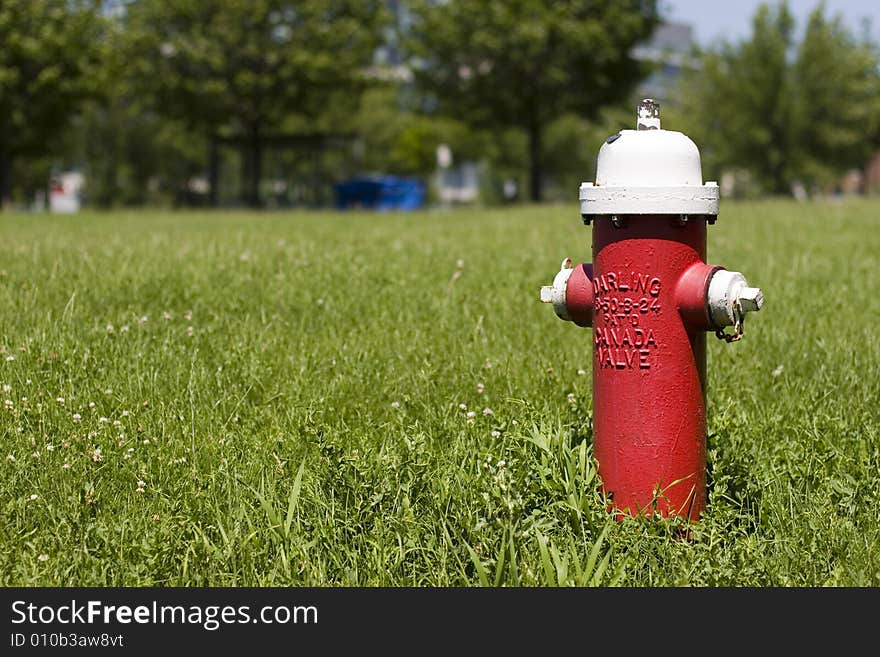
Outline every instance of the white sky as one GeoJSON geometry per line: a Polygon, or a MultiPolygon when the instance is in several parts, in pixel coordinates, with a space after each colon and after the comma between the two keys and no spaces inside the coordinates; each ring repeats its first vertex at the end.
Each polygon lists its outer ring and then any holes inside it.
{"type": "MultiPolygon", "coordinates": [[[[694,29],[696,41],[703,46],[711,45],[713,41],[723,38],[733,41],[749,36],[751,29],[751,19],[762,0],[660,0],[662,15],[667,19],[690,23],[694,29]]],[[[865,17],[871,19],[870,33],[876,41],[880,42],[880,0],[825,0],[826,16],[841,14],[845,22],[856,35],[862,35],[861,19],[865,17]]],[[[820,0],[788,0],[788,7],[795,18],[798,35],[805,25],[808,15],[818,4],[820,0]]]]}

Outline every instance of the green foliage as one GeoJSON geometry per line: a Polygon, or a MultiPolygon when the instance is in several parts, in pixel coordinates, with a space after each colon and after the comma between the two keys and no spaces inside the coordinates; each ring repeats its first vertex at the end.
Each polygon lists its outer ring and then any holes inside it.
{"type": "Polygon", "coordinates": [[[856,41],[844,27],[840,18],[826,19],[821,3],[810,16],[804,38],[797,44],[794,39],[795,22],[785,2],[774,5],[762,4],[754,16],[752,37],[738,43],[726,42],[696,58],[699,65],[685,76],[681,88],[683,98],[682,129],[700,145],[707,177],[718,179],[722,170],[744,169],[762,192],[787,194],[797,180],[818,191],[837,180],[848,168],[860,168],[877,142],[880,77],[876,53],[871,45],[856,41]]]}
{"type": "Polygon", "coordinates": [[[825,19],[821,4],[810,16],[792,73],[797,92],[792,119],[799,132],[792,146],[797,176],[811,188],[827,188],[835,183],[841,174],[854,167],[859,169],[880,144],[880,63],[875,44],[857,41],[844,25],[840,16],[825,19]]]}
{"type": "Polygon", "coordinates": [[[15,160],[22,157],[42,156],[59,150],[59,140],[77,109],[83,101],[100,93],[105,79],[101,65],[106,47],[104,24],[98,13],[99,0],[30,0],[26,2],[0,2],[0,134],[0,204],[8,200],[12,184],[11,177],[15,160]]]}
{"type": "Polygon", "coordinates": [[[155,95],[157,108],[188,123],[194,128],[229,129],[242,132],[257,124],[262,131],[276,128],[290,113],[313,117],[322,111],[329,97],[342,86],[355,92],[377,43],[377,32],[383,13],[378,2],[370,0],[327,0],[292,3],[282,0],[236,1],[221,0],[200,1],[140,0],[129,7],[126,21],[131,43],[130,65],[144,87],[155,95]]]}
{"type": "Polygon", "coordinates": [[[222,134],[243,139],[249,203],[259,203],[258,186],[264,137],[280,128],[293,114],[311,121],[323,113],[331,102],[352,108],[367,79],[365,75],[386,17],[379,0],[309,0],[293,3],[286,0],[141,0],[129,6],[126,20],[129,43],[127,63],[142,92],[151,97],[158,113],[185,121],[190,128],[214,136],[222,134]]]}
{"type": "Polygon", "coordinates": [[[591,335],[561,320],[536,298],[564,255],[589,255],[589,235],[572,207],[412,213],[86,213],[73,217],[10,215],[0,225],[0,585],[53,586],[337,586],[880,586],[880,371],[880,334],[868,320],[880,314],[880,297],[852,292],[879,286],[877,202],[726,204],[710,235],[710,258],[744,272],[763,287],[768,301],[737,344],[708,341],[709,506],[687,541],[681,522],[647,518],[609,522],[591,453],[591,335]]]}
{"type": "Polygon", "coordinates": [[[180,122],[166,119],[144,108],[137,100],[115,89],[109,89],[102,103],[88,103],[73,121],[66,159],[82,166],[85,176],[84,198],[87,203],[103,207],[147,205],[162,206],[181,201],[182,187],[188,178],[202,173],[207,146],[203,135],[186,130],[180,122]]]}
{"type": "Polygon", "coordinates": [[[500,130],[513,127],[524,130],[529,138],[530,186],[533,200],[540,200],[543,170],[541,165],[542,137],[546,124],[569,111],[586,118],[594,118],[603,106],[625,99],[645,70],[628,54],[631,47],[648,36],[658,20],[654,2],[591,0],[518,0],[486,4],[453,0],[446,3],[415,2],[413,33],[407,43],[415,57],[416,80],[423,90],[434,97],[440,110],[478,127],[500,130]]]}
{"type": "Polygon", "coordinates": [[[411,111],[400,102],[401,91],[397,86],[383,85],[368,90],[363,94],[361,104],[353,122],[364,144],[359,164],[363,170],[370,171],[427,176],[437,170],[436,148],[442,143],[450,146],[456,159],[481,159],[487,156],[487,150],[490,146],[487,136],[471,129],[453,118],[427,116],[411,111]]]}
{"type": "MultiPolygon", "coordinates": [[[[63,157],[57,158],[84,170],[86,184],[84,195],[85,202],[103,207],[122,205],[166,205],[174,202],[181,184],[194,174],[201,173],[207,146],[202,133],[186,130],[181,122],[164,118],[151,109],[145,99],[138,97],[124,57],[107,57],[103,63],[104,76],[101,98],[87,102],[74,118],[65,140],[63,157]]],[[[116,53],[125,51],[128,36],[121,21],[108,21],[104,35],[108,51],[116,53]]]]}

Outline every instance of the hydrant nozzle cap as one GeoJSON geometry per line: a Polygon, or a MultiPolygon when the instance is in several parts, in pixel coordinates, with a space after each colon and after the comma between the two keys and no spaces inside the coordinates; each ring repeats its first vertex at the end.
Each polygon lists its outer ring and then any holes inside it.
{"type": "Polygon", "coordinates": [[[727,326],[733,326],[744,320],[745,313],[759,311],[764,303],[764,297],[762,291],[758,288],[749,286],[742,273],[720,269],[713,274],[708,287],[706,303],[711,320],[715,327],[720,328],[727,326]]]}
{"type": "Polygon", "coordinates": [[[568,280],[573,271],[571,258],[566,258],[562,260],[560,270],[556,275],[552,285],[548,286],[542,286],[540,293],[540,302],[553,304],[554,310],[559,318],[567,321],[570,320],[567,310],[566,294],[568,280]]]}

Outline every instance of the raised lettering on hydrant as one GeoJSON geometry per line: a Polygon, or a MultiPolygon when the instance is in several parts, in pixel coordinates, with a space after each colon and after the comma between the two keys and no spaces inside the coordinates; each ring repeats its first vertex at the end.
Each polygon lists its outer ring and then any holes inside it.
{"type": "Polygon", "coordinates": [[[579,191],[583,222],[592,226],[593,262],[576,265],[567,257],[552,284],[541,289],[541,301],[552,304],[558,317],[593,329],[593,429],[594,455],[604,490],[615,510],[635,515],[654,512],[696,520],[706,505],[706,331],[730,343],[741,339],[746,313],[759,310],[764,302],[760,289],[750,287],[741,273],[705,263],[707,225],[714,224],[718,213],[718,184],[703,181],[699,151],[694,142],[682,133],[660,129],[659,105],[649,98],[639,103],[637,130],[624,130],[608,138],[599,151],[595,183],[583,183],[579,191]]]}

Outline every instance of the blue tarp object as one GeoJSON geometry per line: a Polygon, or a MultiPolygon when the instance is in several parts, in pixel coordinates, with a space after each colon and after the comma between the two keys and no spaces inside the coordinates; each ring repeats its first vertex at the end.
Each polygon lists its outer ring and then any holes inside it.
{"type": "Polygon", "coordinates": [[[381,210],[410,210],[422,208],[425,202],[426,191],[424,183],[420,179],[389,176],[362,177],[349,179],[335,185],[336,206],[341,209],[354,208],[363,208],[381,210]]]}

